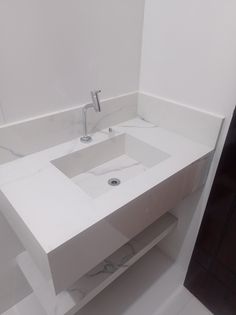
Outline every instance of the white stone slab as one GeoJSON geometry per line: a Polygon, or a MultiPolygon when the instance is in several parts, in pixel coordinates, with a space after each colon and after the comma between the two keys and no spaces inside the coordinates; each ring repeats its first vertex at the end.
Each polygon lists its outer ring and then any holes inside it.
{"type": "MultiPolygon", "coordinates": [[[[138,118],[114,126],[112,135],[105,130],[93,134],[93,142],[89,144],[83,144],[77,139],[65,143],[6,164],[0,167],[0,195],[1,209],[10,224],[47,278],[52,278],[57,293],[65,289],[95,266],[103,259],[123,245],[153,222],[164,213],[174,207],[184,198],[204,183],[208,169],[211,154],[215,147],[202,144],[178,133],[162,128],[138,118]],[[167,154],[169,158],[125,182],[115,189],[110,190],[94,199],[89,196],[67,176],[54,166],[51,161],[89,148],[93,148],[108,140],[113,141],[117,136],[126,134],[167,154]],[[84,249],[89,248],[89,252],[84,249]]],[[[219,132],[220,124],[213,126],[209,124],[212,134],[219,132]]]]}

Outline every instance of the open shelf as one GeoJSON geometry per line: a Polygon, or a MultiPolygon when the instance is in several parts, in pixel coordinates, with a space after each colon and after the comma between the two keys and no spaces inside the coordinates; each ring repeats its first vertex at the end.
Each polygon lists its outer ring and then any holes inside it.
{"type": "Polygon", "coordinates": [[[177,223],[177,219],[168,212],[151,225],[107,258],[88,273],[78,280],[73,286],[73,287],[55,296],[52,281],[45,280],[27,252],[25,252],[18,256],[17,260],[20,267],[25,276],[32,288],[35,294],[46,311],[48,315],[54,315],[57,308],[57,315],[73,315],[90,301],[99,293],[104,289],[157,244],[167,235],[170,233],[177,223]]]}

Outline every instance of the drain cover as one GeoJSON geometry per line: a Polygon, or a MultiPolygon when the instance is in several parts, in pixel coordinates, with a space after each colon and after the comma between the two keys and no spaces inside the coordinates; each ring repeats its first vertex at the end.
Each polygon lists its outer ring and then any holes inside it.
{"type": "Polygon", "coordinates": [[[108,180],[108,184],[112,186],[117,186],[122,182],[117,178],[112,178],[108,180]]]}

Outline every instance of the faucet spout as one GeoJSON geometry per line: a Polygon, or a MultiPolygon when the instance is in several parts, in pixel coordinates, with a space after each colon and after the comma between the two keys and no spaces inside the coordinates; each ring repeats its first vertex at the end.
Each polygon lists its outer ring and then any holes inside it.
{"type": "Polygon", "coordinates": [[[96,112],[101,112],[101,107],[99,98],[98,94],[101,93],[101,90],[93,90],[95,91],[91,91],[92,103],[88,104],[85,105],[82,109],[83,127],[83,136],[80,138],[81,142],[86,143],[88,143],[92,141],[92,137],[88,135],[87,126],[87,111],[89,108],[93,108],[96,112]]]}
{"type": "Polygon", "coordinates": [[[97,94],[101,93],[101,90],[93,90],[95,91],[91,91],[91,95],[95,111],[97,112],[101,112],[101,107],[99,97],[99,95],[97,94]]]}

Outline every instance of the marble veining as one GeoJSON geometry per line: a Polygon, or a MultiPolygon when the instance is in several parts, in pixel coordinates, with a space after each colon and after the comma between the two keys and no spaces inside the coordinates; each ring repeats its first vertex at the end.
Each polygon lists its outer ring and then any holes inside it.
{"type": "Polygon", "coordinates": [[[124,125],[126,124],[121,124],[122,127],[131,128],[149,128],[147,129],[157,128],[160,126],[157,124],[150,123],[150,122],[140,115],[138,115],[138,119],[139,117],[140,121],[135,120],[135,124],[130,124],[124,125]]]}
{"type": "Polygon", "coordinates": [[[78,297],[77,295],[77,299],[81,299],[81,300],[85,297],[87,293],[85,292],[80,288],[75,286],[76,287],[72,287],[68,289],[68,292],[73,293],[75,293],[76,295],[80,294],[79,295],[78,297]]]}
{"type": "Polygon", "coordinates": [[[170,100],[146,93],[140,92],[138,95],[138,115],[141,116],[151,123],[156,124],[160,127],[174,132],[180,135],[199,143],[214,147],[216,143],[222,124],[224,117],[219,115],[186,105],[174,102],[173,100],[170,100]]]}
{"type": "Polygon", "coordinates": [[[6,123],[6,117],[4,108],[1,103],[0,101],[0,110],[1,116],[3,123],[6,123]]]}
{"type": "Polygon", "coordinates": [[[101,266],[97,267],[86,275],[86,277],[93,277],[103,273],[107,274],[111,274],[118,270],[119,268],[123,267],[128,268],[130,264],[126,264],[128,260],[130,260],[136,253],[135,246],[130,242],[129,242],[123,246],[119,251],[119,256],[117,257],[113,257],[116,255],[114,255],[110,258],[105,259],[102,264],[103,264],[102,270],[101,268],[100,270],[101,266]],[[95,270],[98,269],[100,269],[99,270],[95,270]]]}
{"type": "Polygon", "coordinates": [[[76,176],[72,179],[74,183],[81,187],[84,191],[94,198],[95,198],[106,192],[111,189],[116,189],[113,187],[108,184],[108,180],[111,178],[118,178],[121,182],[121,184],[147,170],[147,167],[141,163],[135,160],[124,154],[119,157],[114,159],[86,172],[76,176]]]}
{"type": "MultiPolygon", "coordinates": [[[[99,118],[95,124],[92,122],[89,123],[90,127],[90,133],[93,133],[99,131],[101,128],[102,123],[106,120],[109,120],[111,117],[112,116],[117,114],[124,110],[124,108],[125,107],[121,106],[120,107],[113,111],[104,115],[103,117],[99,118]]],[[[83,122],[81,119],[80,123],[83,124],[83,122]]]]}
{"type": "MultiPolygon", "coordinates": [[[[119,172],[136,166],[140,166],[142,164],[139,162],[133,162],[131,161],[129,165],[127,162],[127,165],[120,166],[116,168],[108,168],[106,169],[96,168],[93,170],[88,171],[87,173],[96,176],[100,176],[108,174],[115,172],[119,172]]],[[[143,170],[146,170],[145,166],[144,168],[143,166],[143,170]]]]}
{"type": "Polygon", "coordinates": [[[6,147],[2,145],[0,145],[0,149],[4,150],[10,153],[13,157],[20,158],[26,156],[25,154],[22,154],[15,151],[14,149],[6,147]]]}

